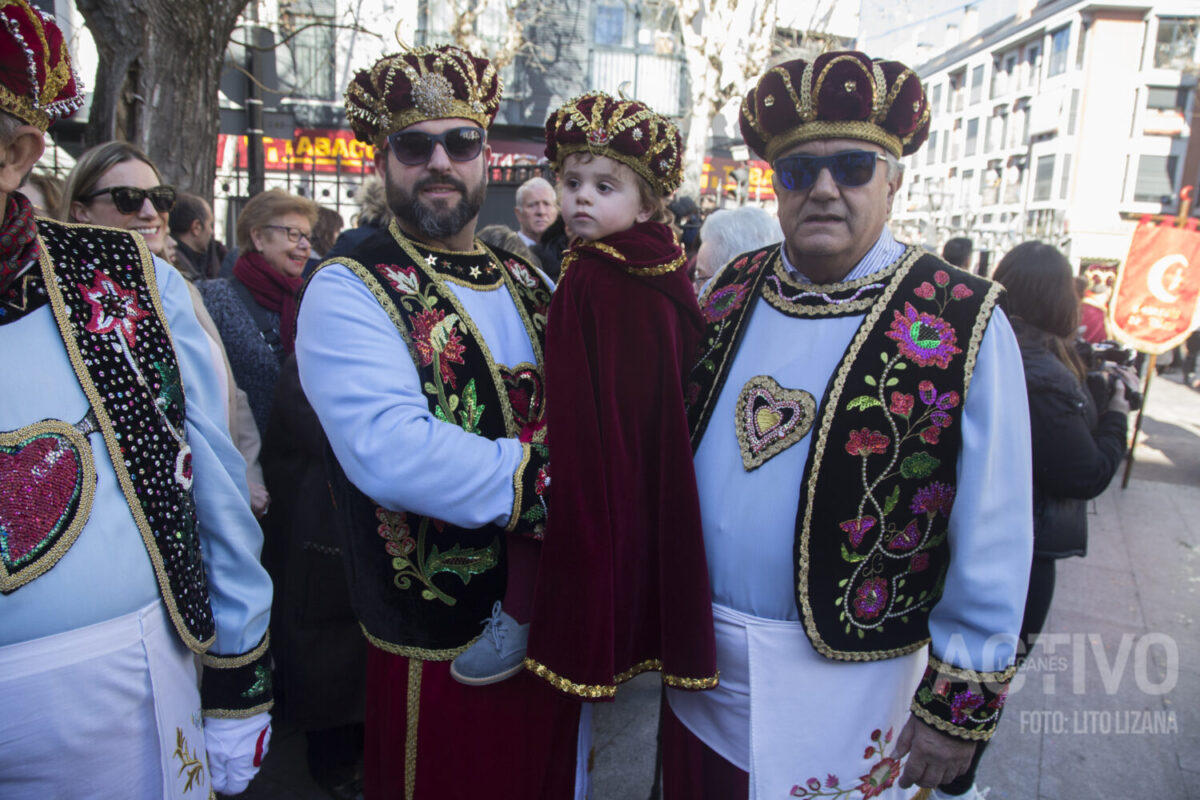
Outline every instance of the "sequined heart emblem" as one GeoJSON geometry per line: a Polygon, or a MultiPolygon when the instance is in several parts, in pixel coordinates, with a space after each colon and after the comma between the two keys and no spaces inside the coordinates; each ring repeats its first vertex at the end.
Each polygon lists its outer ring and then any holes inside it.
{"type": "Polygon", "coordinates": [[[78,430],[65,422],[46,420],[13,432],[0,433],[0,552],[0,592],[9,593],[47,571],[66,553],[82,528],[90,511],[96,482],[96,471],[86,439],[78,430]]]}
{"type": "Polygon", "coordinates": [[[502,365],[496,365],[503,381],[516,424],[524,441],[529,441],[545,429],[545,394],[543,378],[536,366],[528,363],[521,363],[511,369],[502,365]]]}
{"type": "Polygon", "coordinates": [[[736,432],[745,469],[751,471],[804,437],[812,427],[817,406],[813,395],[803,390],[785,389],[769,376],[756,376],[746,383],[739,395],[736,406],[736,432]]]}

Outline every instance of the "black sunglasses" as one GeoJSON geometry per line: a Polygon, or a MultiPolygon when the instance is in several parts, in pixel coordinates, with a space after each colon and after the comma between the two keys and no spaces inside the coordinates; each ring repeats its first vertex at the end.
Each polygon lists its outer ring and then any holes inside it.
{"type": "Polygon", "coordinates": [[[109,194],[117,210],[126,214],[135,213],[141,209],[145,200],[149,198],[154,208],[160,213],[172,211],[178,194],[173,186],[161,185],[150,189],[142,189],[126,186],[116,186],[104,188],[84,196],[82,200],[90,200],[105,194],[109,194]]]}
{"type": "Polygon", "coordinates": [[[435,145],[441,144],[450,160],[463,162],[472,160],[478,156],[482,150],[485,139],[484,131],[476,127],[464,126],[450,129],[438,134],[406,130],[390,134],[387,139],[391,151],[399,161],[407,165],[421,165],[427,163],[432,156],[435,145]]]}
{"type": "Polygon", "coordinates": [[[773,166],[783,186],[789,190],[808,190],[815,184],[822,170],[828,168],[834,181],[840,186],[855,187],[864,185],[872,179],[877,161],[887,159],[884,154],[870,151],[850,150],[826,156],[816,156],[800,154],[786,156],[776,160],[773,166]]]}

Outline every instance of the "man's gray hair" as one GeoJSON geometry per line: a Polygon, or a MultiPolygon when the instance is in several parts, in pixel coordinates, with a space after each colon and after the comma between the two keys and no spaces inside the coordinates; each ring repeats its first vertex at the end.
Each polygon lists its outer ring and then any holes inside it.
{"type": "Polygon", "coordinates": [[[903,174],[904,166],[898,159],[889,152],[885,152],[884,154],[887,165],[887,180],[891,182],[903,174]]]}
{"type": "Polygon", "coordinates": [[[515,196],[515,201],[517,205],[522,205],[523,201],[532,190],[544,188],[554,194],[554,188],[552,184],[544,178],[539,176],[530,179],[521,184],[516,191],[515,196]]]}
{"type": "Polygon", "coordinates": [[[700,242],[707,247],[714,272],[740,253],[760,248],[783,240],[783,234],[778,218],[761,208],[753,206],[746,206],[736,209],[716,210],[707,217],[700,230],[700,242]]]}

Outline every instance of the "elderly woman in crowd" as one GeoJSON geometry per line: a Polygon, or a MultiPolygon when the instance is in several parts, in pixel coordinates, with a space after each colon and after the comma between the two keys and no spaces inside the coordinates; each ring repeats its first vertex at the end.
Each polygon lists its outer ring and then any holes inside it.
{"type": "Polygon", "coordinates": [[[312,231],[317,219],[317,205],[310,200],[275,188],[256,195],[244,207],[237,221],[237,244],[240,252],[231,277],[201,282],[199,288],[224,342],[238,384],[247,392],[255,422],[265,432],[281,363],[293,351],[297,294],[303,283],[303,273],[311,251],[312,231]]]}
{"type": "Polygon", "coordinates": [[[706,218],[700,229],[700,246],[696,256],[693,281],[697,294],[715,273],[738,254],[759,248],[783,239],[782,229],[777,218],[763,209],[753,206],[747,206],[736,209],[715,211],[706,218]]]}
{"type": "MultiPolygon", "coordinates": [[[[176,188],[165,183],[158,169],[145,153],[129,143],[113,141],[89,149],[79,159],[67,178],[60,207],[60,218],[68,221],[100,225],[141,233],[153,255],[168,259],[168,216],[177,198],[176,188]]],[[[259,430],[250,416],[246,395],[239,390],[216,325],[207,312],[196,287],[188,282],[195,312],[208,336],[212,358],[218,375],[225,377],[225,409],[232,438],[246,462],[252,507],[256,515],[264,513],[269,503],[258,457],[260,446],[259,430]]]]}

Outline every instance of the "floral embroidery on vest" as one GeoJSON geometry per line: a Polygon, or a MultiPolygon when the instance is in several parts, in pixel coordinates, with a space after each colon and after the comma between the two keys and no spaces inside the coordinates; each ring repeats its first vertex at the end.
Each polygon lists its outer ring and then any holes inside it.
{"type": "Polygon", "coordinates": [[[891,787],[900,776],[902,767],[901,759],[892,755],[885,755],[886,748],[892,741],[893,729],[889,728],[885,734],[879,729],[874,730],[870,737],[872,743],[864,749],[863,760],[877,759],[868,768],[865,774],[858,776],[857,783],[853,782],[843,785],[841,777],[829,772],[825,778],[811,777],[803,784],[793,785],[789,796],[799,798],[870,798],[878,796],[891,787]]]}

